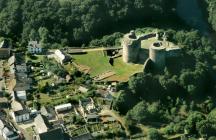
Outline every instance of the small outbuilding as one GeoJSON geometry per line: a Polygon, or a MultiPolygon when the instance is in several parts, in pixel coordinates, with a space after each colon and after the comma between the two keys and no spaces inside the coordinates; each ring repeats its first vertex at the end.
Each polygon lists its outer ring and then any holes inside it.
{"type": "Polygon", "coordinates": [[[72,104],[70,103],[66,104],[64,104],[56,106],[55,105],[55,109],[56,113],[59,113],[73,109],[72,108],[72,104]]]}

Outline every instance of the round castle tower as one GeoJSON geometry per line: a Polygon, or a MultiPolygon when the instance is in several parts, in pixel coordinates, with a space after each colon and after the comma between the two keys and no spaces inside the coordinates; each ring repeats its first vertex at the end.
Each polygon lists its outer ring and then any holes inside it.
{"type": "Polygon", "coordinates": [[[136,36],[134,31],[129,32],[131,33],[125,35],[122,41],[123,53],[123,61],[126,63],[133,63],[137,62],[139,56],[139,52],[141,48],[141,42],[137,36],[136,36]]]}
{"type": "Polygon", "coordinates": [[[149,57],[154,64],[154,67],[159,70],[163,70],[165,68],[166,56],[166,49],[163,44],[162,42],[157,42],[153,43],[151,47],[149,49],[149,57]]]}

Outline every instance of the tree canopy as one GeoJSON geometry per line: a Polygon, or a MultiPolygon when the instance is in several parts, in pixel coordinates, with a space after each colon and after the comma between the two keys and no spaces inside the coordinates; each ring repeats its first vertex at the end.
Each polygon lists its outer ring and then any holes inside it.
{"type": "Polygon", "coordinates": [[[119,1],[113,0],[69,0],[71,1],[65,0],[9,0],[11,1],[4,0],[0,0],[0,36],[4,36],[19,39],[21,38],[22,42],[25,43],[31,39],[35,40],[39,40],[51,42],[61,43],[65,45],[77,45],[82,44],[88,42],[94,38],[98,36],[106,34],[113,30],[117,27],[122,27],[126,25],[131,25],[139,23],[144,23],[148,20],[158,19],[167,16],[169,16],[172,12],[171,8],[175,5],[173,0],[118,0],[119,1]]]}

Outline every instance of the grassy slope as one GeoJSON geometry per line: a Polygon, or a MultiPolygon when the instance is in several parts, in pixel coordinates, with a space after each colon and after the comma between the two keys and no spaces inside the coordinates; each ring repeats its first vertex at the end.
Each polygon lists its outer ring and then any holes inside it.
{"type": "Polygon", "coordinates": [[[84,65],[91,67],[90,75],[95,76],[102,73],[110,70],[116,72],[116,75],[109,78],[109,80],[116,80],[125,81],[133,74],[137,72],[141,72],[143,69],[143,65],[135,64],[126,64],[123,62],[121,57],[114,60],[114,66],[111,66],[109,63],[109,59],[108,57],[104,57],[102,52],[100,51],[96,51],[98,52],[89,52],[88,54],[82,55],[72,55],[72,56],[75,60],[76,63],[84,65]]]}

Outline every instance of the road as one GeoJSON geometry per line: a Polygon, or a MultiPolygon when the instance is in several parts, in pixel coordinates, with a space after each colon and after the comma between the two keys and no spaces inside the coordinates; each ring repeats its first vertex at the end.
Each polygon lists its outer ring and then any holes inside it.
{"type": "Polygon", "coordinates": [[[106,48],[100,47],[102,48],[92,48],[86,49],[72,48],[67,48],[66,51],[68,53],[84,53],[89,52],[100,51],[115,50],[119,50],[123,48],[121,47],[116,47],[106,48]]]}

